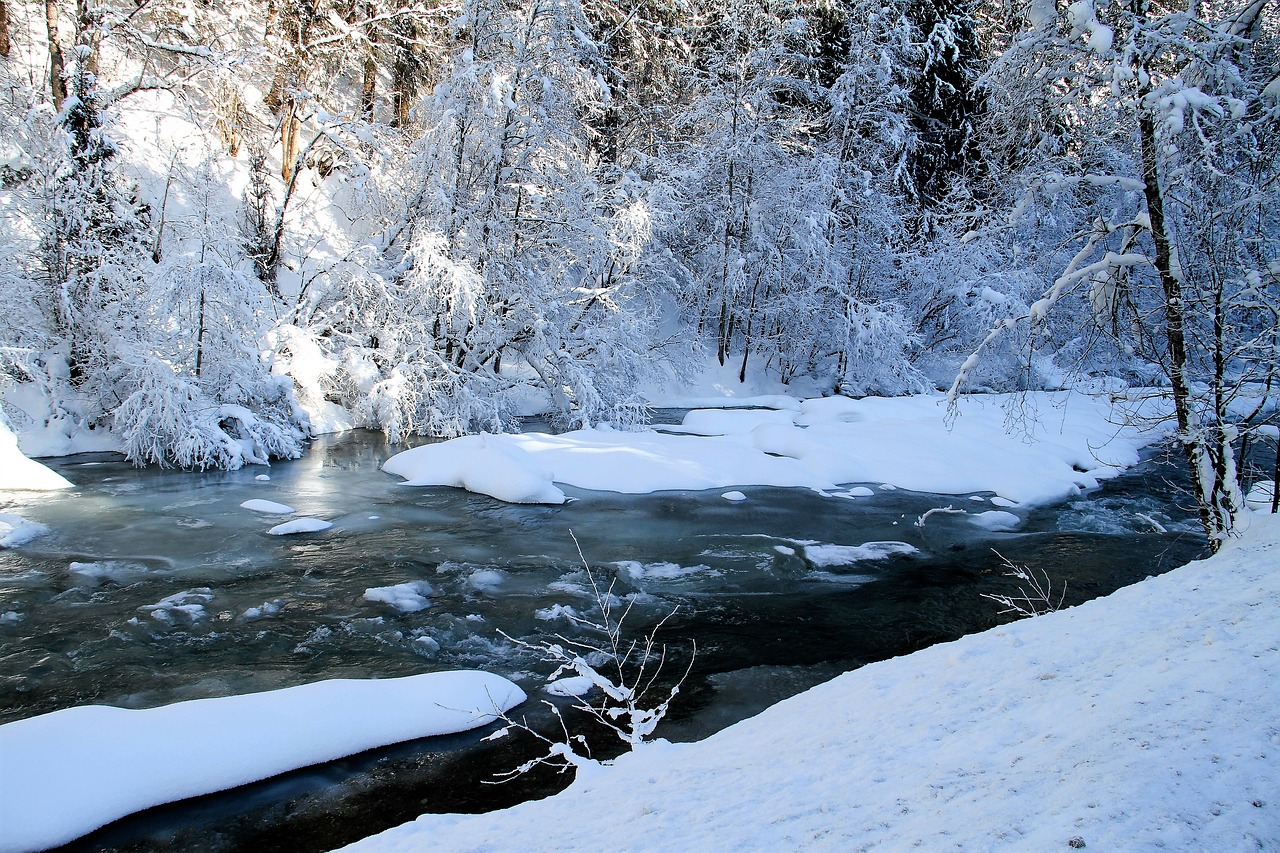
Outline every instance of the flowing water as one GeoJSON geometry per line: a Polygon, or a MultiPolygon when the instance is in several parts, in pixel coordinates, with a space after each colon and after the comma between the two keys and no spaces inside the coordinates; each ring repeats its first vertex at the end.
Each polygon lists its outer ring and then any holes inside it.
{"type": "MultiPolygon", "coordinates": [[[[1,508],[49,526],[48,534],[0,554],[0,723],[87,702],[141,708],[192,698],[239,694],[336,677],[386,677],[455,668],[485,668],[515,679],[536,699],[548,667],[511,639],[530,641],[573,630],[566,609],[589,616],[593,600],[584,557],[597,581],[636,601],[624,630],[639,637],[673,611],[661,630],[676,677],[692,662],[689,677],[659,737],[697,739],[842,671],[992,626],[1005,618],[982,593],[1014,591],[999,556],[1045,571],[1069,606],[1199,556],[1204,545],[1169,466],[1156,459],[1067,504],[1026,512],[1014,532],[989,532],[961,513],[920,515],[943,505],[975,512],[994,507],[973,497],[918,494],[868,484],[870,495],[830,496],[799,489],[745,488],[746,501],[729,502],[719,492],[670,492],[639,496],[566,490],[575,500],[561,507],[517,506],[447,488],[408,488],[378,468],[392,451],[377,434],[359,432],[316,440],[302,460],[234,472],[200,473],[134,468],[113,455],[78,456],[51,463],[80,488],[62,495],[9,495],[1,508]],[[276,537],[266,531],[285,518],[240,507],[251,498],[274,501],[334,523],[327,531],[276,537]],[[413,583],[423,609],[407,612],[366,591],[413,583]]],[[[480,743],[481,731],[399,745],[128,818],[71,846],[83,850],[321,850],[434,810],[479,811],[546,794],[568,782],[563,774],[539,773],[506,785],[488,785],[493,773],[516,766],[537,747],[529,742],[480,743]]],[[[534,727],[549,723],[545,711],[529,703],[534,727]]],[[[173,760],[199,761],[198,732],[189,754],[173,760]]]]}

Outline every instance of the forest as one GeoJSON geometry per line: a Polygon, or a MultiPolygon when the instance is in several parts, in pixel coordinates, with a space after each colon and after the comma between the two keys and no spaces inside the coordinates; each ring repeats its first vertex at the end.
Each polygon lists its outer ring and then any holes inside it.
{"type": "Polygon", "coordinates": [[[67,437],[109,430],[134,462],[210,470],[299,455],[309,435],[355,425],[399,437],[517,430],[520,416],[543,411],[562,426],[644,424],[648,388],[676,385],[711,363],[824,393],[855,396],[1075,387],[1131,400],[1149,392],[1168,397],[1204,527],[1217,544],[1243,517],[1249,442],[1272,433],[1280,322],[1280,14],[1271,0],[1077,0],[1069,5],[1048,0],[634,0],[0,0],[0,306],[0,384],[9,423],[67,437]]]}

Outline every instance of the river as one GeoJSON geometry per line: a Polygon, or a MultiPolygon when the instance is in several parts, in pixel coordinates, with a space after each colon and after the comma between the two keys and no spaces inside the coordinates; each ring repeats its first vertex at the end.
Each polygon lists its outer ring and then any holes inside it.
{"type": "MultiPolygon", "coordinates": [[[[638,496],[565,489],[573,500],[562,506],[517,506],[448,488],[407,488],[378,468],[391,452],[378,433],[356,432],[315,440],[303,459],[233,472],[198,473],[134,467],[112,455],[67,457],[49,463],[79,487],[71,493],[8,496],[3,509],[49,526],[51,533],[0,554],[0,723],[87,702],[137,708],[282,687],[332,677],[384,677],[455,668],[484,668],[517,680],[536,701],[548,667],[521,644],[576,630],[563,616],[567,607],[589,615],[592,601],[584,560],[597,580],[636,602],[623,631],[639,638],[670,613],[658,637],[669,646],[668,675],[691,672],[658,737],[695,740],[848,669],[982,630],[1008,618],[983,593],[1014,591],[1000,557],[1044,571],[1070,606],[1200,556],[1204,543],[1180,490],[1177,467],[1155,455],[1124,476],[1067,503],[1024,512],[1016,531],[988,531],[961,514],[921,515],[937,507],[992,509],[976,497],[918,494],[867,483],[866,496],[832,497],[801,489],[743,488],[746,500],[730,502],[720,492],[667,492],[638,496]],[[334,523],[327,531],[276,537],[266,531],[285,518],[241,508],[252,499],[271,500],[334,523]],[[366,592],[414,583],[424,608],[409,612],[366,592]]],[[[521,763],[538,747],[530,738],[481,744],[482,731],[403,744],[124,819],[68,847],[77,850],[323,850],[433,810],[485,810],[551,792],[569,780],[549,771],[494,786],[493,774],[521,763]]],[[[522,709],[536,729],[551,723],[543,705],[522,709]]],[[[198,731],[187,754],[152,760],[200,761],[198,731]]]]}

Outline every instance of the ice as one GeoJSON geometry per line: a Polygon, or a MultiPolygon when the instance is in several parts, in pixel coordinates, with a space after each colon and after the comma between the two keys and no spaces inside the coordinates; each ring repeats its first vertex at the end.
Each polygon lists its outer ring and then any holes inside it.
{"type": "Polygon", "coordinates": [[[87,561],[86,562],[74,561],[69,564],[68,569],[71,573],[87,578],[98,580],[110,580],[121,583],[132,581],[148,574],[148,568],[140,563],[123,560],[87,561]]]}
{"type": "Polygon", "coordinates": [[[50,532],[47,526],[27,519],[18,514],[8,513],[0,513],[0,548],[16,548],[50,532]]]}
{"type": "Polygon", "coordinates": [[[138,610],[149,614],[151,618],[166,624],[175,624],[182,619],[190,623],[199,621],[207,615],[204,606],[215,598],[210,587],[199,587],[170,595],[155,604],[141,606],[138,610]]]}
{"type": "Polygon", "coordinates": [[[334,525],[330,522],[312,517],[302,517],[272,527],[267,532],[272,535],[283,535],[312,532],[317,532],[329,529],[334,525]]]}
{"type": "Polygon", "coordinates": [[[614,564],[634,580],[674,580],[692,575],[712,572],[711,567],[701,564],[693,566],[685,567],[675,563],[666,562],[643,564],[636,561],[619,561],[614,564]]]}
{"type": "Polygon", "coordinates": [[[735,502],[745,501],[747,498],[743,492],[735,490],[723,493],[721,497],[728,501],[735,502]]]}
{"type": "Polygon", "coordinates": [[[823,567],[854,564],[861,561],[886,559],[892,556],[916,553],[918,549],[908,543],[895,541],[876,541],[854,546],[829,544],[821,544],[807,545],[804,550],[806,558],[816,566],[823,567]]]}
{"type": "Polygon", "coordinates": [[[0,726],[0,828],[0,853],[16,853],[61,845],[122,816],[163,803],[214,792],[388,744],[482,726],[526,699],[520,688],[500,676],[478,671],[457,671],[378,680],[331,680],[262,693],[182,702],[144,711],[95,705],[75,707],[0,726]]]}
{"type": "Polygon", "coordinates": [[[477,590],[488,592],[494,591],[501,587],[507,578],[503,572],[495,569],[482,569],[472,572],[467,578],[468,585],[477,590]]]}
{"type": "Polygon", "coordinates": [[[287,514],[295,512],[294,508],[287,505],[263,499],[251,499],[239,504],[241,508],[268,514],[287,514]]]}
{"type": "Polygon", "coordinates": [[[579,697],[588,694],[594,686],[593,680],[586,676],[570,676],[559,679],[548,684],[545,688],[546,692],[552,695],[566,697],[579,697]]]}
{"type": "Polygon", "coordinates": [[[387,604],[399,611],[409,613],[420,611],[430,606],[429,597],[434,591],[430,583],[423,581],[414,581],[383,587],[366,588],[363,596],[365,600],[387,604]]]}
{"type": "Polygon", "coordinates": [[[1019,526],[1021,519],[1015,514],[999,510],[993,510],[974,514],[967,516],[971,522],[988,530],[997,531],[1012,530],[1019,526]]]}

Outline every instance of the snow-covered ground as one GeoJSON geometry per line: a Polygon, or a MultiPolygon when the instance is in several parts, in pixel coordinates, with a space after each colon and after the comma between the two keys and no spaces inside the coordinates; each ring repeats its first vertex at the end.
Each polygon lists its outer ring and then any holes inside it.
{"type": "Polygon", "coordinates": [[[95,705],[71,708],[0,726],[0,853],[39,850],[65,843],[120,817],[159,804],[221,790],[391,743],[482,726],[526,698],[512,682],[488,672],[442,672],[384,680],[337,679],[255,694],[188,701],[143,711],[95,705]]]}
{"type": "MultiPolygon", "coordinates": [[[[841,483],[885,483],[918,491],[953,494],[987,490],[1015,503],[1034,504],[1067,498],[1138,462],[1138,450],[1164,436],[1149,420],[1119,423],[1112,399],[1067,392],[1037,392],[1024,395],[970,395],[961,400],[959,416],[951,421],[943,395],[856,399],[833,397],[804,400],[774,396],[747,400],[758,409],[703,408],[690,411],[680,426],[641,432],[620,432],[605,428],[579,430],[561,435],[529,434],[468,436],[405,451],[387,460],[383,470],[404,477],[408,485],[445,485],[459,487],[515,503],[562,503],[567,498],[555,482],[585,489],[640,493],[672,489],[696,490],[748,485],[796,486],[833,491],[841,483]]],[[[1158,401],[1147,401],[1142,415],[1157,415],[1158,401]]]]}
{"type": "Polygon", "coordinates": [[[73,484],[42,464],[26,457],[19,448],[17,439],[4,417],[0,413],[0,490],[35,490],[44,491],[71,488],[73,484]]]}
{"type": "Polygon", "coordinates": [[[482,815],[429,815],[343,849],[361,853],[422,851],[627,850],[1055,850],[1082,843],[1095,850],[1280,850],[1280,545],[1280,517],[1258,514],[1243,541],[1230,541],[1220,554],[1066,611],[1027,620],[853,671],[695,744],[651,744],[589,774],[557,796],[482,815]]]}

